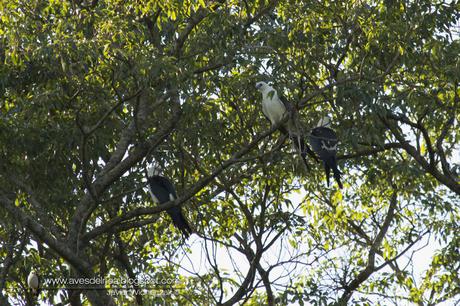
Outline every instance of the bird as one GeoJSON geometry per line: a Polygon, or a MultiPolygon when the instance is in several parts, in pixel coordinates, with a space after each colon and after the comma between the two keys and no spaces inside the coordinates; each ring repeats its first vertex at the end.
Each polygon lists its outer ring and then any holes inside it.
{"type": "MultiPolygon", "coordinates": [[[[256,89],[262,93],[262,112],[264,115],[270,122],[272,126],[277,124],[284,119],[285,116],[293,113],[293,106],[282,96],[278,95],[276,90],[265,82],[261,81],[256,83],[256,89]]],[[[281,125],[277,128],[281,133],[288,136],[293,143],[294,147],[298,150],[305,165],[308,169],[310,168],[307,162],[306,157],[307,152],[315,161],[318,161],[317,157],[305,142],[302,136],[292,128],[289,127],[292,126],[291,118],[287,123],[281,125]]]]}
{"type": "Polygon", "coordinates": [[[337,164],[336,155],[337,151],[338,139],[336,134],[334,130],[329,127],[331,124],[329,117],[326,116],[320,119],[316,127],[312,129],[309,139],[310,140],[310,144],[315,152],[318,154],[323,163],[325,169],[327,182],[327,186],[329,186],[330,176],[330,171],[333,170],[333,175],[340,189],[344,188],[341,182],[341,173],[338,168],[337,164]]]}
{"type": "MultiPolygon", "coordinates": [[[[177,196],[175,188],[171,181],[167,178],[160,175],[160,170],[157,166],[153,166],[148,169],[147,173],[148,189],[154,203],[158,204],[162,204],[167,202],[176,200],[177,196]]],[[[193,232],[187,221],[182,213],[180,206],[174,206],[166,210],[167,213],[171,218],[175,227],[179,229],[186,240],[193,232]]]]}
{"type": "Polygon", "coordinates": [[[27,278],[27,283],[32,292],[35,296],[38,296],[39,292],[39,286],[40,284],[38,276],[35,270],[33,269],[32,269],[29,274],[27,278]]]}

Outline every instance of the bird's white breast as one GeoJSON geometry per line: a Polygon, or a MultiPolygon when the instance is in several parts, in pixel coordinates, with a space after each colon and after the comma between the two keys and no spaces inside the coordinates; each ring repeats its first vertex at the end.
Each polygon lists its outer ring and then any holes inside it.
{"type": "Polygon", "coordinates": [[[37,275],[34,273],[30,273],[28,276],[27,282],[29,287],[35,289],[37,289],[39,285],[39,281],[37,275]]]}
{"type": "Polygon", "coordinates": [[[276,90],[272,96],[271,96],[270,92],[273,92],[271,91],[267,91],[269,92],[265,93],[263,98],[262,105],[262,109],[265,115],[268,117],[272,124],[275,124],[279,122],[283,118],[284,114],[286,111],[286,109],[284,105],[280,100],[276,92],[276,90]]]}

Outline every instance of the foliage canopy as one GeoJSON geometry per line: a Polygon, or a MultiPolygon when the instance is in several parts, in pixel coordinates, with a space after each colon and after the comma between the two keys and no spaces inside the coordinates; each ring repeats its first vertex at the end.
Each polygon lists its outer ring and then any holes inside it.
{"type": "Polygon", "coordinates": [[[299,1],[109,0],[75,1],[5,0],[0,2],[0,204],[0,304],[19,302],[32,304],[34,300],[25,279],[33,266],[42,278],[141,277],[177,279],[181,282],[168,295],[135,295],[109,297],[108,290],[48,289],[39,294],[40,301],[98,305],[166,302],[170,304],[267,304],[310,303],[315,305],[357,303],[364,305],[412,303],[425,306],[460,300],[459,212],[459,161],[460,41],[458,35],[459,3],[455,1],[299,1]],[[321,165],[311,162],[312,170],[306,171],[286,140],[264,120],[255,81],[269,81],[295,105],[305,135],[323,115],[330,115],[340,139],[339,164],[344,173],[345,189],[326,188],[321,165]],[[145,190],[145,167],[155,159],[176,184],[180,200],[155,208],[145,190]],[[180,204],[198,233],[185,243],[162,210],[180,204]],[[432,254],[421,268],[415,259],[427,243],[432,254]]]}

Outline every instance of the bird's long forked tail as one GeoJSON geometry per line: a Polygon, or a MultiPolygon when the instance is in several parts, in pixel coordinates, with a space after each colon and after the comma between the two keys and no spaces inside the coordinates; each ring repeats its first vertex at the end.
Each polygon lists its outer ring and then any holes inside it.
{"type": "Polygon", "coordinates": [[[174,226],[180,230],[185,239],[189,239],[188,238],[193,232],[191,228],[188,223],[188,222],[185,218],[182,213],[178,213],[180,214],[171,215],[171,216],[174,226]]]}
{"type": "Polygon", "coordinates": [[[326,173],[327,185],[329,188],[330,180],[330,172],[332,169],[333,175],[340,189],[344,188],[343,187],[341,180],[341,173],[337,166],[337,164],[335,156],[331,156],[330,158],[325,161],[324,162],[325,171],[326,173]]]}

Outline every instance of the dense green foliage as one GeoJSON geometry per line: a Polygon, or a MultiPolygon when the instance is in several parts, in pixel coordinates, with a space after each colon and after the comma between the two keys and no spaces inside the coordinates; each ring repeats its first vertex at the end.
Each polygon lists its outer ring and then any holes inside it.
{"type": "Polygon", "coordinates": [[[35,303],[25,279],[33,266],[42,278],[143,277],[178,280],[170,292],[150,291],[145,295],[109,296],[109,290],[97,290],[44,288],[38,298],[41,302],[104,305],[151,304],[155,303],[204,305],[213,304],[283,305],[293,303],[318,305],[356,303],[362,305],[436,305],[460,300],[460,209],[459,156],[460,56],[459,28],[460,8],[458,1],[301,1],[81,0],[1,0],[0,13],[0,303],[35,303]],[[261,97],[253,85],[259,80],[269,81],[296,106],[305,136],[323,115],[331,116],[340,139],[339,160],[346,188],[326,187],[322,166],[310,160],[311,170],[305,170],[296,152],[261,115],[261,97]],[[180,199],[165,206],[180,205],[197,232],[185,243],[165,213],[153,205],[145,187],[145,168],[154,160],[164,167],[165,174],[175,182],[180,199]]]}

